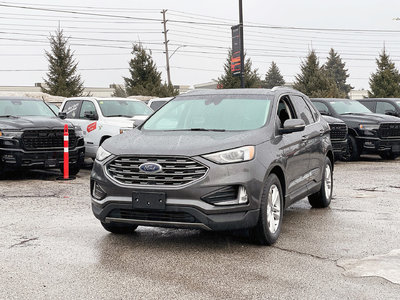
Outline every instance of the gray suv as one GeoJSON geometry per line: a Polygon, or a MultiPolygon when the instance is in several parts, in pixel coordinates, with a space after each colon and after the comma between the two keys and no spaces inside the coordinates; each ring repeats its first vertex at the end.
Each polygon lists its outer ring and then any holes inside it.
{"type": "Polygon", "coordinates": [[[278,88],[273,90],[255,89],[219,90],[196,91],[179,96],[170,101],[141,125],[131,131],[106,140],[98,150],[91,176],[92,210],[105,229],[114,233],[124,233],[135,230],[138,225],[204,229],[209,230],[226,230],[249,229],[251,237],[259,244],[272,245],[280,234],[284,209],[307,196],[312,207],[327,207],[331,202],[333,182],[333,154],[329,134],[329,126],[305,95],[292,89],[278,88]]]}

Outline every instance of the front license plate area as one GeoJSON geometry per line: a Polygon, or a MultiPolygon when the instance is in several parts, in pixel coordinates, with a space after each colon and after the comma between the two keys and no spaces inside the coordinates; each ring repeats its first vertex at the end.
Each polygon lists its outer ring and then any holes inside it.
{"type": "Polygon", "coordinates": [[[134,192],[132,196],[132,199],[133,209],[138,209],[159,210],[164,210],[166,206],[166,194],[164,193],[142,192],[134,192]]]}
{"type": "Polygon", "coordinates": [[[48,168],[52,168],[57,166],[57,160],[55,159],[47,159],[45,162],[45,167],[48,168]]]}

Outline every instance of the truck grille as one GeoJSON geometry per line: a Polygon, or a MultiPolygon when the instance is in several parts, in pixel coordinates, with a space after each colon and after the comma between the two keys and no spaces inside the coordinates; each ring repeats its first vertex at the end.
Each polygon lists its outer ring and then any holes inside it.
{"type": "Polygon", "coordinates": [[[345,124],[329,124],[330,126],[331,131],[330,132],[330,136],[331,140],[341,140],[339,141],[346,139],[347,131],[347,125],[345,124]]]}
{"type": "Polygon", "coordinates": [[[398,123],[384,123],[380,125],[379,130],[379,136],[382,138],[396,138],[400,137],[400,122],[398,123]]]}
{"type": "MultiPolygon", "coordinates": [[[[53,129],[49,130],[28,130],[23,133],[22,140],[23,145],[24,149],[29,150],[41,150],[51,148],[63,148],[64,139],[63,137],[64,133],[62,129],[53,129]]],[[[76,143],[76,138],[74,130],[69,130],[69,148],[74,148],[76,143]]]]}
{"type": "Polygon", "coordinates": [[[209,168],[190,158],[184,157],[163,157],[155,156],[151,157],[131,156],[122,156],[114,159],[107,166],[107,170],[110,176],[119,182],[125,184],[146,185],[176,186],[190,183],[203,177],[209,168]],[[141,171],[138,167],[145,163],[155,163],[161,166],[162,170],[157,173],[149,173],[141,171]]]}

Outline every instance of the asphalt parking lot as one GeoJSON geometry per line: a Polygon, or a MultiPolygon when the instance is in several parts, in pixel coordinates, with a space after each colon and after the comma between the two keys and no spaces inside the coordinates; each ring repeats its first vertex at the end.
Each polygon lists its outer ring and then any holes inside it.
{"type": "Polygon", "coordinates": [[[76,180],[67,182],[57,181],[58,172],[29,171],[23,174],[10,174],[8,179],[0,181],[0,284],[0,299],[179,299],[316,299],[398,299],[400,294],[400,159],[388,162],[372,156],[357,162],[336,164],[334,176],[334,198],[329,209],[313,210],[305,199],[286,211],[281,236],[273,248],[249,244],[245,233],[216,233],[193,230],[183,230],[141,227],[132,235],[118,236],[107,233],[91,213],[89,192],[89,168],[81,171],[76,180]]]}

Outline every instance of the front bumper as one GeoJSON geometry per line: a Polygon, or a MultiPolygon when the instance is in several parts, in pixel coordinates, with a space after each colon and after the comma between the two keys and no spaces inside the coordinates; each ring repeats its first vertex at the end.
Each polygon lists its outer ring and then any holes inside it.
{"type": "MultiPolygon", "coordinates": [[[[64,161],[64,153],[63,149],[49,150],[32,151],[28,151],[21,149],[0,148],[0,162],[7,168],[17,168],[21,167],[34,168],[56,168],[62,166],[64,161]]],[[[77,164],[75,163],[83,164],[84,160],[85,150],[84,146],[80,146],[69,150],[69,163],[72,164],[77,164]]]]}
{"type": "Polygon", "coordinates": [[[331,140],[332,148],[334,153],[334,157],[339,158],[346,154],[348,150],[348,146],[347,139],[340,141],[331,140]]]}
{"type": "Polygon", "coordinates": [[[374,138],[358,136],[357,138],[356,136],[357,141],[362,147],[363,153],[369,153],[374,154],[384,152],[390,152],[399,154],[400,152],[400,138],[386,139],[374,138]]]}
{"type": "Polygon", "coordinates": [[[201,179],[182,186],[157,186],[123,185],[113,180],[105,171],[105,165],[95,161],[91,176],[92,210],[96,218],[103,222],[114,222],[129,223],[147,226],[194,228],[210,230],[234,230],[254,227],[258,221],[261,194],[266,171],[257,160],[242,163],[226,165],[218,165],[199,157],[192,158],[209,167],[207,174],[201,179]],[[245,187],[248,197],[248,203],[223,206],[210,204],[200,198],[223,187],[236,185],[245,187]],[[133,192],[149,192],[166,193],[166,204],[164,209],[140,210],[133,208],[133,192]],[[98,200],[93,197],[93,187],[96,182],[106,194],[104,199],[98,200]]]}

